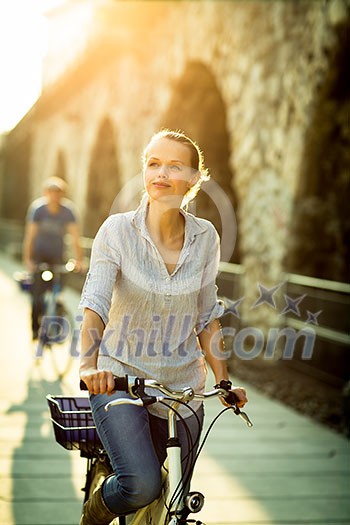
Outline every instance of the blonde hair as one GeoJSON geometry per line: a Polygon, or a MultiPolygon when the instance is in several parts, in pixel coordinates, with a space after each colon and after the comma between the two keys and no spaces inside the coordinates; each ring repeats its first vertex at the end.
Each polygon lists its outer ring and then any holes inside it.
{"type": "Polygon", "coordinates": [[[156,140],[163,138],[175,141],[184,145],[190,149],[191,157],[191,168],[199,175],[198,179],[194,185],[190,187],[184,197],[183,206],[185,206],[195,198],[200,189],[202,182],[210,180],[210,175],[208,170],[205,165],[204,155],[197,143],[191,139],[180,130],[176,130],[176,131],[165,128],[157,132],[152,136],[143,153],[143,164],[146,164],[147,151],[151,143],[156,140]]]}

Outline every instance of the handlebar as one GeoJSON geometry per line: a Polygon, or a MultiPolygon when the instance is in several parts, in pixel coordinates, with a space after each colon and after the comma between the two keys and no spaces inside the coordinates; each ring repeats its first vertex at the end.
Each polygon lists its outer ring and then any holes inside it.
{"type": "Polygon", "coordinates": [[[60,264],[38,263],[35,267],[35,272],[41,273],[41,279],[47,282],[51,281],[56,277],[60,275],[69,273],[74,271],[76,267],[76,262],[74,259],[70,259],[64,264],[60,264]]]}
{"type": "MultiPolygon", "coordinates": [[[[176,401],[187,403],[192,400],[204,400],[215,397],[222,396],[228,404],[230,404],[235,414],[239,416],[244,420],[248,427],[254,426],[246,413],[241,411],[236,405],[237,397],[234,392],[220,387],[203,393],[195,393],[192,388],[187,387],[180,391],[169,390],[166,386],[159,382],[151,379],[145,379],[126,375],[123,377],[114,376],[114,390],[128,393],[135,399],[115,399],[106,404],[105,409],[107,412],[110,407],[125,403],[140,406],[146,406],[163,400],[167,398],[176,401]],[[145,388],[155,389],[161,392],[166,397],[158,396],[150,396],[144,392],[145,388]]],[[[89,390],[82,379],[80,383],[80,390],[89,390]]]]}
{"type": "Polygon", "coordinates": [[[33,271],[23,270],[25,271],[18,271],[14,272],[13,276],[20,286],[21,289],[25,291],[31,291],[32,289],[34,279],[32,277],[36,274],[41,274],[41,279],[47,282],[51,281],[56,277],[62,274],[66,274],[75,271],[77,264],[74,259],[70,259],[64,264],[59,264],[39,263],[35,264],[33,271]]]}
{"type": "Polygon", "coordinates": [[[44,262],[35,264],[35,270],[40,272],[45,271],[51,271],[57,273],[69,273],[75,270],[76,266],[76,261],[73,259],[69,259],[66,263],[60,264],[52,264],[44,262]]]}

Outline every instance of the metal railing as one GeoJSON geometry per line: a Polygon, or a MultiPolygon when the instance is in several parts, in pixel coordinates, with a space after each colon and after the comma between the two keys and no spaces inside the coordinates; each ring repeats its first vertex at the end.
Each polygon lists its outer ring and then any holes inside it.
{"type": "MultiPolygon", "coordinates": [[[[327,383],[339,386],[350,377],[350,284],[290,273],[284,273],[281,277],[281,290],[285,298],[295,299],[302,298],[300,304],[300,311],[303,315],[304,320],[293,310],[279,316],[279,326],[282,334],[283,328],[289,328],[294,331],[295,339],[306,330],[313,331],[315,340],[311,358],[305,359],[300,351],[296,351],[290,360],[286,360],[286,364],[327,383]],[[305,313],[315,316],[314,323],[305,318],[305,313]]],[[[238,264],[221,263],[218,281],[219,293],[233,301],[240,299],[243,293],[243,287],[241,281],[245,269],[238,264]]],[[[235,327],[237,331],[247,326],[247,320],[243,325],[242,320],[231,315],[231,319],[223,318],[223,324],[230,324],[235,327]]]]}

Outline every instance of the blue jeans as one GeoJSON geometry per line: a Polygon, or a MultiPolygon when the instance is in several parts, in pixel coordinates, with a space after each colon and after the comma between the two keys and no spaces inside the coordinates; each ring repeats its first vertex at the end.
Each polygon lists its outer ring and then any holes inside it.
{"type": "MultiPolygon", "coordinates": [[[[104,409],[105,404],[115,398],[130,397],[124,392],[117,392],[110,396],[104,395],[92,395],[90,399],[95,423],[100,438],[110,459],[114,474],[107,478],[103,486],[103,497],[108,508],[118,516],[134,512],[150,503],[159,496],[161,489],[161,466],[166,457],[166,444],[168,436],[168,421],[150,414],[146,408],[129,405],[123,405],[112,407],[107,413],[104,409]]],[[[194,442],[203,423],[203,406],[196,412],[201,424],[199,430],[195,416],[191,416],[185,420],[194,442]]],[[[178,435],[182,447],[183,469],[183,474],[188,474],[184,471],[185,459],[188,452],[188,441],[182,420],[177,422],[178,435]]]]}

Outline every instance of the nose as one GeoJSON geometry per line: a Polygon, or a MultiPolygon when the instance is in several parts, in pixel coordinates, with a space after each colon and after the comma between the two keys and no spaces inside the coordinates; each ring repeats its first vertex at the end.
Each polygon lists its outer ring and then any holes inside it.
{"type": "Polygon", "coordinates": [[[161,164],[159,168],[158,175],[161,178],[169,178],[168,168],[166,164],[161,164]]]}

